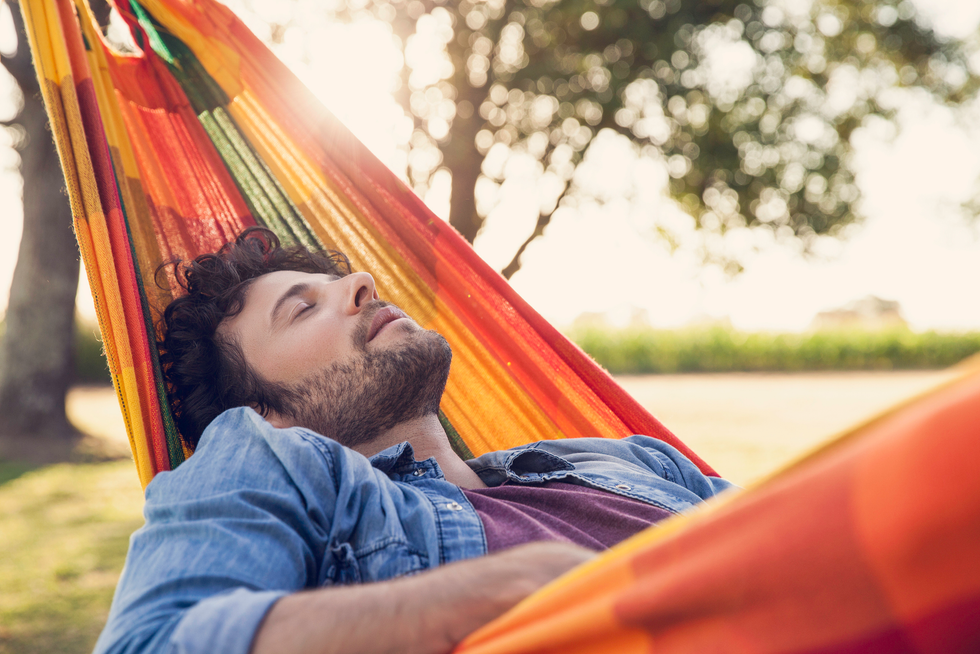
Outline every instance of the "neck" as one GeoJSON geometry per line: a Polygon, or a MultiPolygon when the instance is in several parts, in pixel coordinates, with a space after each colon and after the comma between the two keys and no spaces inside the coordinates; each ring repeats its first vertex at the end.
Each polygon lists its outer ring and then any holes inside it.
{"type": "Polygon", "coordinates": [[[443,427],[436,414],[428,414],[421,417],[403,422],[382,433],[374,441],[352,448],[360,453],[369,457],[389,447],[407,441],[412,445],[416,461],[420,461],[430,458],[435,458],[447,481],[460,487],[469,489],[487,487],[479,477],[452,449],[443,427]]]}

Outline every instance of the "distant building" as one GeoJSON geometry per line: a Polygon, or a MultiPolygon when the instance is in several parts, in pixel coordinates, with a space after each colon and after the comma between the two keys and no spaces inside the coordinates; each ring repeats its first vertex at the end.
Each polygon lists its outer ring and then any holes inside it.
{"type": "Polygon", "coordinates": [[[907,323],[902,316],[899,302],[881,299],[875,296],[869,296],[853,301],[840,308],[826,311],[819,312],[811,322],[809,329],[813,331],[826,330],[837,330],[856,329],[872,331],[907,327],[907,323]]]}
{"type": "Polygon", "coordinates": [[[632,306],[621,306],[611,311],[603,312],[584,312],[578,315],[572,323],[571,328],[576,330],[599,329],[607,330],[620,328],[639,329],[651,329],[648,310],[632,306]]]}
{"type": "Polygon", "coordinates": [[[572,323],[571,328],[576,330],[599,329],[609,329],[609,324],[605,312],[583,312],[578,315],[572,323]]]}
{"type": "Polygon", "coordinates": [[[687,329],[702,330],[710,330],[717,329],[729,331],[735,331],[729,316],[715,316],[703,313],[694,316],[683,326],[687,329]]]}

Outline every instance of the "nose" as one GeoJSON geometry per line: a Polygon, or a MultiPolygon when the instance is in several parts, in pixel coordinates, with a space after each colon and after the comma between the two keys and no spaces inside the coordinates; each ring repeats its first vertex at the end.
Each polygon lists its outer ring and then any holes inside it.
{"type": "Polygon", "coordinates": [[[363,272],[356,272],[345,276],[344,281],[348,283],[348,288],[346,310],[349,315],[354,315],[360,312],[368,302],[372,300],[381,299],[377,292],[374,279],[369,273],[363,272]]]}

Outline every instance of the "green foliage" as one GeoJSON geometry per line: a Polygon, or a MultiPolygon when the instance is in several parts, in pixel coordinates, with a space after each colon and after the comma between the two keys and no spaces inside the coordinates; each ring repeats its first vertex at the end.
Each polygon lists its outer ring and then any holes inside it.
{"type": "MultiPolygon", "coordinates": [[[[819,234],[835,234],[854,219],[858,193],[849,164],[851,132],[874,116],[892,116],[903,88],[923,89],[942,102],[958,103],[974,95],[980,80],[970,72],[965,44],[941,39],[917,15],[911,0],[815,0],[803,3],[737,0],[414,0],[336,0],[338,16],[354,19],[368,15],[388,21],[406,53],[398,98],[415,125],[408,171],[417,190],[423,195],[440,165],[453,174],[451,223],[472,242],[492,206],[477,207],[472,196],[478,184],[490,189],[506,180],[506,166],[488,164],[483,158],[494,145],[536,158],[542,175],[541,217],[529,241],[542,233],[557,205],[574,186],[573,173],[593,138],[604,128],[629,137],[642,151],[666,159],[672,195],[692,214],[701,230],[719,235],[739,227],[766,228],[808,247],[819,234]],[[411,56],[412,41],[442,42],[448,64],[436,78],[411,56]]],[[[715,239],[706,239],[705,256],[737,271],[739,262],[725,260],[715,239]]],[[[271,25],[273,40],[285,25],[271,25]]],[[[655,230],[670,241],[669,228],[655,230]]],[[[519,267],[516,255],[507,276],[519,267]]]]}
{"type": "Polygon", "coordinates": [[[111,380],[106,359],[103,353],[103,347],[98,333],[98,329],[87,325],[81,324],[76,319],[75,348],[75,383],[84,384],[110,384],[111,380]]]}
{"type": "MultiPolygon", "coordinates": [[[[0,654],[56,652],[68,654],[90,652],[106,620],[111,599],[127,551],[129,535],[142,524],[142,494],[131,460],[93,465],[60,465],[31,471],[0,484],[0,577],[4,581],[0,600],[0,654]]],[[[7,468],[0,464],[0,478],[7,468]]]]}
{"type": "MultiPolygon", "coordinates": [[[[72,382],[78,384],[111,384],[111,378],[97,327],[85,324],[76,317],[75,324],[75,346],[74,350],[75,366],[75,373],[72,382]]],[[[0,320],[0,339],[3,339],[5,323],[0,320]]]]}
{"type": "Polygon", "coordinates": [[[723,328],[678,330],[626,329],[583,328],[572,330],[568,335],[601,365],[614,374],[682,373],[703,372],[935,369],[952,365],[980,351],[980,333],[946,334],[933,332],[915,333],[905,329],[879,332],[857,331],[824,331],[802,334],[745,333],[723,328]]]}

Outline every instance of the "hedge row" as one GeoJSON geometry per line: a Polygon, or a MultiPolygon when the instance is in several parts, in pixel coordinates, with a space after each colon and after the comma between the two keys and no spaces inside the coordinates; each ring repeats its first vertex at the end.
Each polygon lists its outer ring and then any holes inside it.
{"type": "MultiPolygon", "coordinates": [[[[591,327],[571,330],[568,335],[601,365],[614,374],[636,374],[702,372],[931,369],[944,368],[980,351],[980,332],[954,334],[933,332],[917,333],[906,330],[878,332],[848,331],[798,334],[745,333],[723,328],[672,330],[636,329],[612,329],[591,327]]],[[[76,382],[86,384],[111,383],[98,334],[90,328],[80,327],[76,333],[76,382]]]]}
{"type": "Polygon", "coordinates": [[[879,332],[855,331],[827,331],[799,334],[746,333],[723,328],[691,329],[673,331],[635,328],[618,330],[592,327],[571,330],[568,335],[601,365],[614,374],[681,373],[692,372],[873,370],[914,369],[940,369],[956,363],[980,351],[980,332],[954,334],[933,332],[917,333],[905,329],[879,332]]]}
{"type": "Polygon", "coordinates": [[[84,384],[111,384],[111,379],[106,359],[103,353],[103,348],[98,332],[98,328],[84,325],[76,325],[75,348],[75,383],[84,384]]]}
{"type": "MultiPolygon", "coordinates": [[[[98,328],[83,324],[76,320],[74,342],[75,372],[73,382],[77,384],[111,384],[111,379],[106,360],[103,354],[102,344],[99,337],[98,328]]],[[[0,340],[5,335],[5,322],[0,319],[0,340]]]]}

